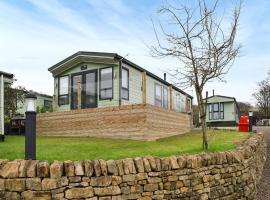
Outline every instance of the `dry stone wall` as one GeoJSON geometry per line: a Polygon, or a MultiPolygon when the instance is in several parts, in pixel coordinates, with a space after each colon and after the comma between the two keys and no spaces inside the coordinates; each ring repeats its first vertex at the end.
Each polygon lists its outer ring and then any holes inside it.
{"type": "Polygon", "coordinates": [[[204,153],[192,155],[181,155],[162,158],[154,157],[147,157],[129,158],[121,160],[107,160],[62,161],[54,161],[51,165],[46,161],[36,161],[16,160],[12,161],[4,160],[0,160],[0,199],[23,199],[27,200],[34,199],[74,199],[109,200],[132,199],[148,200],[155,199],[182,199],[186,200],[207,199],[255,199],[256,191],[256,186],[261,176],[262,171],[266,158],[266,143],[263,134],[255,134],[235,150],[225,152],[213,153],[204,153]]]}
{"type": "Polygon", "coordinates": [[[147,104],[136,104],[132,105],[128,105],[100,108],[96,108],[76,110],[62,112],[44,113],[37,115],[37,132],[39,135],[62,136],[88,136],[97,137],[116,138],[125,139],[148,140],[154,140],[160,138],[183,133],[190,131],[192,122],[191,120],[191,116],[186,113],[181,113],[154,106],[147,104]]]}

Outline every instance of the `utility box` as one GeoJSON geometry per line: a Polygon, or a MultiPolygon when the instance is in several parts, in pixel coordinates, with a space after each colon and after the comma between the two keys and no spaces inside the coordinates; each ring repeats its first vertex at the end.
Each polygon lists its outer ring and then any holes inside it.
{"type": "Polygon", "coordinates": [[[249,116],[240,116],[239,125],[239,132],[249,132],[249,116]]]}

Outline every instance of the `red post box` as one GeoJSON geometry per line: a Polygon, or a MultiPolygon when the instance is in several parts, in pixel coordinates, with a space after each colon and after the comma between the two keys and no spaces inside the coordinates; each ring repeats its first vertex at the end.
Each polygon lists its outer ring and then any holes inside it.
{"type": "Polygon", "coordinates": [[[239,125],[238,124],[239,128],[239,132],[248,132],[249,130],[249,116],[240,116],[239,125]]]}

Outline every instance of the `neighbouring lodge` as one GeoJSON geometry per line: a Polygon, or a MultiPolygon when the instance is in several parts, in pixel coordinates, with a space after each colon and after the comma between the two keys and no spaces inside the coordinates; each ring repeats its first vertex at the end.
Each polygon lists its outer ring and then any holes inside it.
{"type": "Polygon", "coordinates": [[[114,53],[86,52],[78,52],[49,68],[54,78],[54,98],[53,107],[56,112],[39,115],[38,127],[40,134],[66,135],[77,136],[75,135],[143,139],[153,139],[181,133],[191,130],[191,120],[192,96],[166,81],[166,73],[163,80],[159,77],[119,55],[114,53]]]}
{"type": "Polygon", "coordinates": [[[0,72],[0,139],[3,139],[4,137],[4,123],[5,119],[4,114],[4,94],[5,84],[10,84],[14,81],[13,80],[14,75],[12,74],[1,71],[0,72]]]}
{"type": "Polygon", "coordinates": [[[207,104],[206,121],[208,126],[211,127],[225,127],[236,126],[239,122],[239,109],[238,104],[235,98],[226,96],[216,95],[212,94],[214,95],[210,97],[207,100],[207,104]]]}

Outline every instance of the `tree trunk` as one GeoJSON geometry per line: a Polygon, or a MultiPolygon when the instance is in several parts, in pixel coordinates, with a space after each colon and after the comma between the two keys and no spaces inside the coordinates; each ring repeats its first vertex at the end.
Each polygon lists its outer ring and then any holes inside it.
{"type": "Polygon", "coordinates": [[[197,101],[199,109],[200,117],[201,121],[201,125],[202,129],[203,137],[202,136],[203,141],[202,146],[204,150],[207,150],[208,148],[208,141],[207,132],[206,127],[207,129],[206,122],[206,108],[204,104],[205,104],[203,100],[202,93],[202,92],[199,88],[195,88],[196,91],[197,101]]]}

